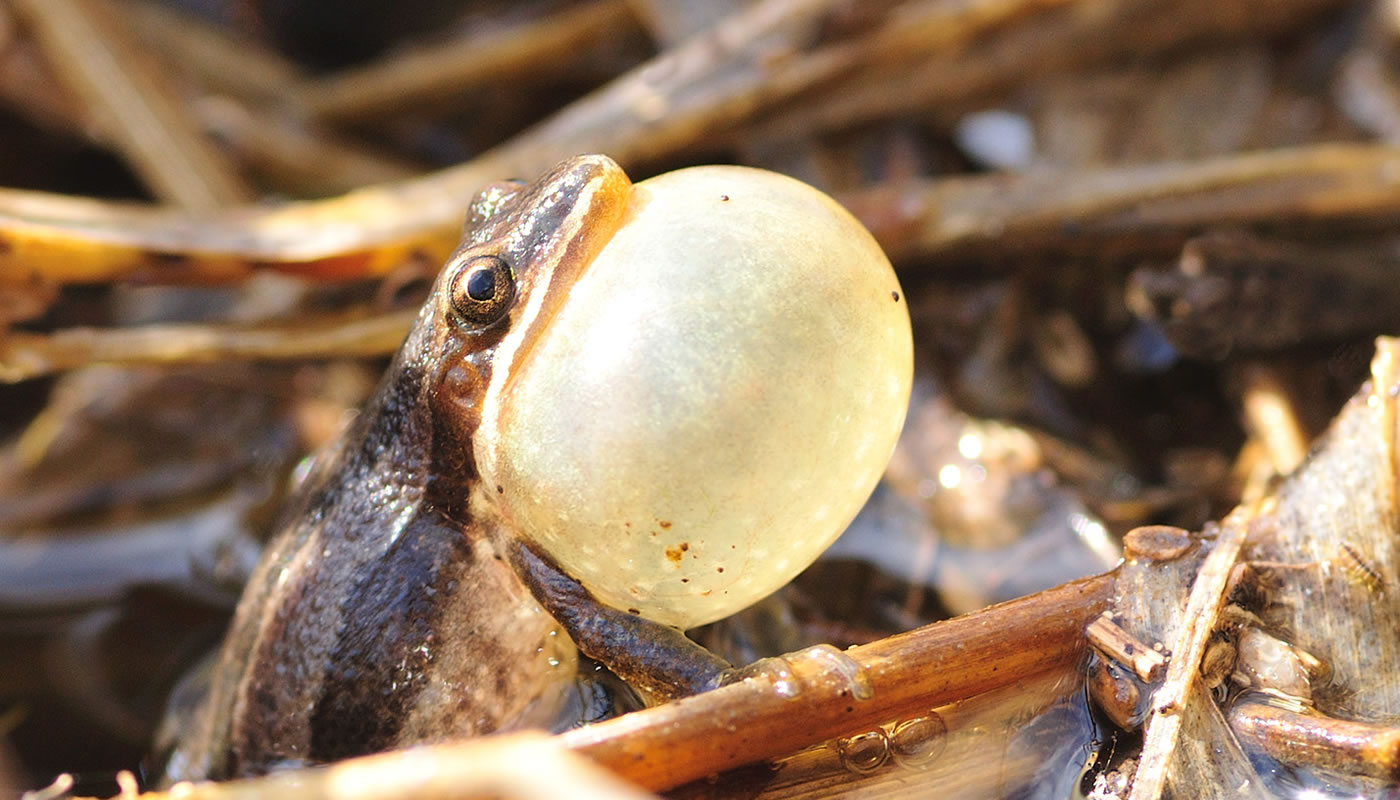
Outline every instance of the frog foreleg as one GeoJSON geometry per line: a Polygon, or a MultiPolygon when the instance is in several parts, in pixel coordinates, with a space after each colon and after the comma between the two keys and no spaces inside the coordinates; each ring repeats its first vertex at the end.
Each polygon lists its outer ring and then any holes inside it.
{"type": "Polygon", "coordinates": [[[717,687],[725,675],[732,671],[728,662],[686,637],[682,631],[598,602],[582,585],[559,568],[553,561],[524,542],[515,542],[512,548],[512,562],[516,571],[540,604],[569,634],[582,652],[605,665],[630,685],[659,702],[717,687]]]}

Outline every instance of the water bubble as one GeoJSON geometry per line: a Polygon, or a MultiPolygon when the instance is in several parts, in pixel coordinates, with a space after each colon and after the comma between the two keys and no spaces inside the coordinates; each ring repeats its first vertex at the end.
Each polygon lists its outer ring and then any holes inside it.
{"type": "Polygon", "coordinates": [[[886,763],[890,754],[890,741],[883,729],[876,729],[839,739],[835,742],[835,749],[843,766],[850,771],[860,774],[870,774],[876,771],[886,763]]]}
{"type": "Polygon", "coordinates": [[[874,695],[874,688],[868,673],[862,665],[850,656],[830,645],[819,645],[803,650],[803,654],[814,660],[824,661],[830,669],[847,682],[849,692],[855,700],[871,700],[874,695]]]}
{"type": "Polygon", "coordinates": [[[777,695],[786,699],[794,699],[801,694],[801,687],[788,661],[782,657],[770,657],[761,659],[737,672],[738,679],[756,679],[765,680],[770,684],[777,695]]]}
{"type": "Polygon", "coordinates": [[[897,764],[907,767],[920,767],[930,763],[943,753],[947,743],[947,726],[938,714],[931,711],[927,715],[910,718],[896,724],[890,736],[892,756],[897,764]]]}

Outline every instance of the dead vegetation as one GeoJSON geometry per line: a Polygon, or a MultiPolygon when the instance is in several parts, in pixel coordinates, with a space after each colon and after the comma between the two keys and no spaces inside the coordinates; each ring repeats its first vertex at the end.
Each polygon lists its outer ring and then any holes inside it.
{"type": "Polygon", "coordinates": [[[0,193],[0,496],[0,787],[25,789],[73,771],[79,793],[135,792],[134,779],[112,777],[147,753],[171,686],[221,629],[298,459],[329,438],[370,389],[458,230],[468,198],[489,181],[536,175],[578,152],[606,152],[638,179],[683,164],[728,160],[788,172],[832,193],[870,228],[897,266],[913,312],[920,373],[904,439],[868,508],[825,558],[775,598],[695,635],[748,670],[724,688],[561,734],[466,742],[252,782],[172,791],[199,796],[621,796],[616,780],[682,797],[885,795],[1199,797],[1387,794],[1400,781],[1396,342],[1400,302],[1393,273],[1400,199],[1400,97],[1395,61],[1400,15],[1392,2],[1031,0],[483,3],[402,2],[408,30],[366,11],[351,30],[328,28],[309,3],[216,2],[205,19],[150,0],[11,0],[0,4],[0,130],[9,151],[0,193]],[[310,52],[298,24],[346,47],[338,56],[310,52]]]}

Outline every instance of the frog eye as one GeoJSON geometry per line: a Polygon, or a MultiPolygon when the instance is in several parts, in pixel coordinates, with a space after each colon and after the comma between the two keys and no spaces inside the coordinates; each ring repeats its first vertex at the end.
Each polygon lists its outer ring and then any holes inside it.
{"type": "Polygon", "coordinates": [[[477,328],[489,327],[503,318],[509,310],[516,293],[514,277],[507,263],[498,256],[490,255],[474,256],[464,263],[452,280],[449,295],[453,309],[469,326],[477,328]]]}

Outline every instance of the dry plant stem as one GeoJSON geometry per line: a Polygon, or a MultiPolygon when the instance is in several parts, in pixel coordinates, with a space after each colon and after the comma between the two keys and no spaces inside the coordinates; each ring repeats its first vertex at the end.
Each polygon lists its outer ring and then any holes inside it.
{"type": "Polygon", "coordinates": [[[869,226],[893,258],[924,259],[932,265],[1005,262],[1007,254],[1027,252],[1070,253],[1108,258],[1131,251],[1138,260],[1153,254],[1174,255],[1189,237],[1208,227],[1385,220],[1400,217],[1400,149],[1374,146],[1318,145],[1187,162],[1092,170],[934,180],[905,186],[888,186],[843,196],[842,201],[869,226]]]}
{"type": "Polygon", "coordinates": [[[124,22],[108,0],[16,0],[13,7],[24,15],[62,82],[91,108],[138,172],[160,198],[192,210],[209,210],[248,201],[254,196],[228,161],[203,136],[163,77],[137,57],[136,43],[125,33],[124,22]]]}
{"type": "Polygon", "coordinates": [[[954,51],[1013,22],[1029,8],[1050,5],[1087,4],[1092,0],[969,0],[959,3],[901,3],[896,0],[871,0],[857,5],[825,0],[762,0],[728,17],[529,132],[548,142],[558,132],[578,131],[582,143],[591,147],[595,131],[621,123],[623,134],[616,157],[624,162],[652,160],[734,132],[739,124],[790,99],[818,90],[879,60],[915,58],[931,51],[954,51]]]}
{"type": "Polygon", "coordinates": [[[1154,683],[1162,678],[1165,672],[1166,662],[1163,656],[1116,624],[1105,614],[1094,620],[1086,631],[1090,645],[1101,653],[1119,663],[1130,668],[1139,679],[1146,683],[1154,683]]]}
{"type": "MultiPolygon", "coordinates": [[[[500,150],[605,151],[624,164],[652,161],[691,147],[733,127],[767,106],[852,70],[868,53],[847,38],[821,42],[823,30],[841,16],[843,3],[838,0],[762,0],[627,73],[504,145],[500,150]]],[[[880,19],[898,0],[869,0],[861,9],[873,19],[880,19]]]]}
{"type": "Polygon", "coordinates": [[[568,751],[583,755],[634,784],[660,791],[740,765],[790,753],[821,741],[1019,682],[1058,669],[1072,668],[1083,655],[1083,628],[1107,607],[1113,592],[1112,573],[1070,583],[1041,593],[847,650],[819,647],[783,658],[791,673],[760,670],[744,681],[554,737],[516,733],[359,758],[324,767],[224,783],[184,784],[143,797],[177,800],[299,799],[386,800],[391,798],[556,797],[560,786],[570,786],[570,797],[629,799],[650,796],[572,759],[568,751]],[[791,682],[783,694],[770,681],[777,678],[791,682]]]}
{"type": "Polygon", "coordinates": [[[382,61],[306,82],[295,90],[296,103],[305,113],[327,120],[347,120],[385,114],[492,85],[513,85],[525,79],[539,80],[543,69],[561,70],[569,65],[568,54],[583,50],[605,38],[617,35],[619,28],[632,24],[630,12],[624,0],[598,0],[571,7],[519,26],[469,35],[391,55],[382,61]]]}
{"type": "Polygon", "coordinates": [[[1400,780],[1400,728],[1374,723],[1340,720],[1314,713],[1285,709],[1266,702],[1244,701],[1232,706],[1227,718],[1231,729],[1244,741],[1261,749],[1271,758],[1291,766],[1352,775],[1363,775],[1389,781],[1400,780]]]}
{"type": "MultiPolygon", "coordinates": [[[[188,107],[205,132],[217,138],[243,165],[266,176],[269,186],[299,195],[330,195],[372,184],[405,180],[420,174],[422,170],[397,158],[376,153],[360,145],[349,143],[274,110],[245,105],[223,97],[205,96],[188,107]]],[[[29,40],[18,40],[0,55],[0,98],[29,116],[36,124],[84,138],[102,138],[103,133],[92,121],[90,112],[53,87],[56,81],[48,64],[29,40]]],[[[180,63],[184,55],[177,50],[164,53],[166,63],[180,63]]],[[[145,3],[132,2],[132,10],[147,7],[145,3]]],[[[130,17],[134,22],[146,12],[139,12],[130,17]]]]}
{"type": "Polygon", "coordinates": [[[783,84],[774,74],[775,53],[800,51],[840,3],[835,0],[766,0],[631,72],[508,143],[468,163],[427,177],[319,202],[201,217],[122,208],[108,215],[109,204],[26,192],[0,193],[0,281],[19,282],[37,276],[57,282],[99,281],[138,276],[165,281],[234,280],[261,266],[276,266],[315,277],[348,277],[383,273],[417,252],[437,262],[454,246],[465,208],[479,187],[508,175],[538,175],[564,158],[583,152],[607,152],[625,163],[671,152],[749,114],[768,97],[834,72],[851,59],[817,55],[801,59],[802,73],[783,84]]]}
{"type": "MultiPolygon", "coordinates": [[[[482,185],[505,175],[536,175],[562,158],[583,151],[608,152],[628,164],[676,152],[777,102],[849,71],[869,57],[876,36],[804,50],[841,13],[835,0],[765,0],[629,73],[519,137],[474,161],[432,176],[313,204],[243,212],[235,217],[214,219],[124,213],[108,218],[99,204],[21,193],[0,194],[0,281],[21,281],[35,273],[59,283],[160,275],[160,280],[235,280],[258,266],[275,266],[319,277],[377,274],[391,268],[416,249],[437,260],[451,248],[466,200],[482,185]]],[[[1039,240],[1069,244],[1063,230],[1075,223],[1087,224],[1091,246],[1110,233],[1129,240],[1150,234],[1179,244],[1183,228],[1227,220],[1249,222],[1286,212],[1313,220],[1395,211],[1400,156],[1383,148],[1332,147],[1290,151],[1192,165],[1004,179],[969,179],[896,187],[848,198],[896,257],[991,249],[992,257],[1039,240]],[[1014,235],[1004,244],[997,241],[1004,231],[1014,235]]],[[[1005,0],[978,0],[938,40],[952,49],[1016,16],[1023,7],[1005,0]]],[[[902,48],[919,42],[919,25],[902,48]]],[[[871,14],[889,11],[884,1],[871,14]]]]}
{"type": "Polygon", "coordinates": [[[56,800],[68,796],[75,782],[73,775],[66,773],[61,773],[55,777],[54,781],[47,787],[36,791],[26,792],[22,797],[26,800],[56,800]]]}
{"type": "MultiPolygon", "coordinates": [[[[479,187],[502,176],[538,174],[563,158],[581,152],[607,152],[626,164],[645,162],[689,147],[785,99],[846,73],[873,56],[872,43],[895,43],[901,52],[915,51],[932,20],[949,24],[935,39],[953,50],[1018,15],[1030,0],[981,0],[928,17],[902,37],[889,0],[863,6],[877,32],[822,40],[826,32],[842,33],[844,4],[833,0],[764,0],[639,67],[500,147],[466,164],[418,179],[312,204],[298,204],[213,219],[126,211],[107,218],[104,205],[26,193],[0,193],[0,281],[20,282],[35,273],[54,282],[85,282],[138,276],[166,281],[233,280],[262,265],[320,277],[377,275],[417,250],[436,261],[452,248],[465,204],[479,187]]],[[[1063,232],[1082,217],[1099,235],[1116,230],[1121,238],[1142,239],[1142,227],[1180,245],[1182,226],[1214,223],[1223,209],[1228,219],[1263,220],[1281,210],[1315,220],[1396,211],[1395,175],[1400,173],[1400,156],[1385,148],[1335,147],[1300,150],[1193,165],[1002,179],[968,179],[895,187],[847,198],[896,257],[980,248],[1004,255],[1001,232],[1015,233],[1008,245],[1079,241],[1063,232]],[[1166,218],[1143,217],[1161,206],[1166,218]]]]}
{"type": "Polygon", "coordinates": [[[1108,574],[1066,584],[1057,588],[840,652],[829,648],[815,648],[785,657],[785,669],[758,670],[758,675],[724,687],[560,735],[561,741],[632,781],[658,791],[741,765],[790,753],[804,747],[994,689],[1048,670],[1070,668],[1084,655],[1084,627],[1107,607],[1113,590],[1113,575],[1108,574]],[[789,691],[780,692],[774,681],[785,682],[789,691]]]}
{"type": "Polygon", "coordinates": [[[299,195],[326,195],[342,193],[365,185],[405,180],[421,173],[421,168],[392,156],[373,152],[368,148],[339,139],[322,130],[288,117],[211,97],[197,102],[193,110],[205,128],[227,146],[249,170],[255,172],[270,186],[299,195]]]}
{"type": "Polygon", "coordinates": [[[163,62],[193,75],[203,88],[247,102],[273,104],[281,104],[287,101],[288,88],[304,77],[296,66],[254,40],[233,35],[229,30],[213,26],[170,6],[148,0],[122,0],[123,17],[134,35],[163,62]]]}
{"type": "MultiPolygon", "coordinates": [[[[1328,223],[1400,217],[1400,150],[1367,145],[1322,145],[1192,162],[1050,174],[949,178],[854,193],[840,198],[875,234],[892,258],[929,264],[1007,263],[1007,254],[1056,248],[1104,258],[1123,251],[1173,253],[1197,231],[1218,224],[1328,223]]],[[[514,156],[494,154],[427,177],[358,191],[328,200],[209,217],[17,190],[0,191],[0,282],[22,282],[36,277],[65,284],[137,277],[155,282],[233,282],[262,267],[327,279],[361,277],[390,271],[416,250],[438,261],[455,245],[467,198],[483,185],[504,175],[536,174],[552,165],[557,147],[514,156]]]]}
{"type": "Polygon", "coordinates": [[[703,3],[697,3],[690,0],[628,0],[628,6],[654,39],[663,46],[669,47],[689,37],[712,27],[725,17],[753,4],[753,0],[713,0],[703,3]]]}
{"type": "Polygon", "coordinates": [[[1251,437],[1263,443],[1276,475],[1288,475],[1302,462],[1308,451],[1308,444],[1294,408],[1276,370],[1262,364],[1248,364],[1241,370],[1241,377],[1244,384],[1242,403],[1244,426],[1251,437]]]}
{"type": "Polygon", "coordinates": [[[1244,542],[1248,522],[1254,510],[1243,506],[1236,509],[1222,521],[1214,546],[1201,565],[1191,589],[1184,615],[1184,623],[1176,640],[1169,645],[1172,655],[1163,686],[1155,692],[1130,800],[1158,800],[1166,785],[1167,771],[1183,722],[1183,706],[1199,681],[1201,663],[1224,602],[1229,577],[1244,542]]]}
{"type": "Polygon", "coordinates": [[[510,800],[558,800],[561,787],[567,787],[567,797],[583,800],[645,800],[654,796],[628,784],[560,746],[557,740],[538,733],[521,733],[383,754],[350,760],[325,768],[283,773],[262,778],[218,783],[180,784],[163,793],[149,793],[142,797],[175,800],[386,800],[398,798],[421,800],[455,800],[469,798],[506,798],[510,800]]]}
{"type": "MultiPolygon", "coordinates": [[[[1213,0],[1079,0],[1067,3],[1038,0],[1004,0],[1005,20],[992,34],[960,48],[925,47],[913,53],[891,50],[828,90],[818,102],[804,97],[775,113],[751,135],[781,140],[917,110],[954,108],[960,103],[986,102],[985,96],[1026,82],[1026,76],[1063,72],[1120,57],[1136,58],[1173,49],[1196,40],[1261,35],[1289,29],[1325,8],[1341,4],[1335,0],[1239,0],[1224,5],[1213,0]]],[[[911,3],[905,15],[909,28],[932,23],[947,10],[944,3],[911,3]]],[[[926,35],[936,45],[937,28],[928,26],[926,35]]]]}
{"type": "Polygon", "coordinates": [[[0,49],[0,103],[21,115],[40,129],[69,132],[81,139],[95,139],[99,133],[90,112],[57,82],[35,43],[27,37],[17,37],[0,49]]]}
{"type": "Polygon", "coordinates": [[[0,382],[15,382],[71,368],[100,363],[124,365],[210,363],[228,359],[271,360],[368,356],[390,353],[399,346],[416,316],[416,311],[400,311],[370,316],[335,315],[322,318],[304,318],[292,323],[252,326],[180,324],[146,326],[126,329],[69,328],[49,335],[18,332],[0,333],[0,382]]]}
{"type": "MultiPolygon", "coordinates": [[[[0,793],[7,797],[14,797],[20,795],[20,782],[18,765],[11,754],[7,738],[0,746],[0,793]]],[[[12,725],[7,725],[6,717],[12,716],[14,712],[20,706],[14,706],[0,713],[0,732],[7,737],[11,734],[12,725]]]]}
{"type": "MultiPolygon", "coordinates": [[[[927,97],[927,85],[944,86],[941,76],[921,69],[915,86],[904,85],[892,92],[889,85],[894,78],[910,84],[906,73],[934,60],[941,68],[955,62],[958,54],[968,51],[977,52],[977,42],[1015,36],[1024,26],[1034,31],[1043,23],[1043,12],[1061,7],[1073,19],[1101,20],[1103,0],[988,0],[968,3],[912,2],[899,9],[897,22],[864,43],[867,53],[856,68],[834,82],[819,100],[804,94],[776,109],[766,121],[761,121],[750,135],[758,140],[789,140],[810,136],[812,132],[841,128],[879,116],[891,116],[914,108],[927,109],[948,98],[914,101],[913,96],[927,97]],[[835,103],[841,111],[829,111],[835,103]]],[[[1071,49],[1069,53],[1054,53],[1053,49],[1036,47],[1026,53],[1029,62],[1015,64],[1009,75],[1022,79],[1028,73],[1040,73],[1052,56],[1076,62],[1085,48],[1071,49]]],[[[1005,71],[1004,57],[982,67],[1005,71]]]]}
{"type": "Polygon", "coordinates": [[[1253,503],[1266,497],[1273,481],[1279,476],[1261,441],[1251,438],[1245,441],[1239,452],[1231,469],[1232,482],[1240,487],[1239,494],[1240,501],[1244,503],[1253,503]]]}

